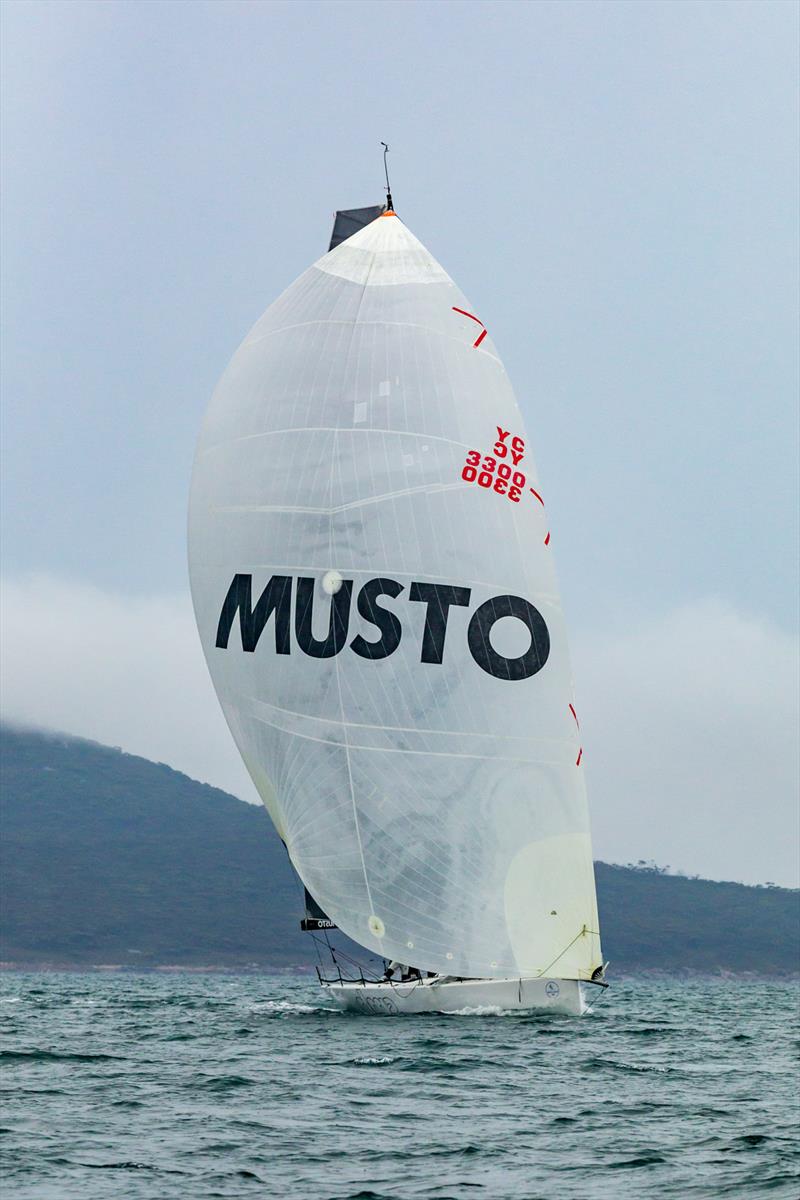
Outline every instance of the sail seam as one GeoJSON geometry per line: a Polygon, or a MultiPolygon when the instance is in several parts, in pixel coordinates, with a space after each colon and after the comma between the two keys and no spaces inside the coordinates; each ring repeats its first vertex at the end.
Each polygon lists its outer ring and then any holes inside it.
{"type": "MultiPolygon", "coordinates": [[[[260,723],[293,736],[333,746],[344,746],[348,751],[348,769],[349,767],[349,749],[380,753],[395,753],[436,757],[473,759],[558,766],[560,761],[558,758],[547,759],[519,756],[456,752],[452,751],[415,750],[404,747],[380,747],[350,743],[347,734],[348,725],[342,717],[341,723],[344,737],[344,744],[341,740],[325,738],[295,730],[287,730],[279,723],[271,721],[257,713],[251,713],[252,717],[260,723]]],[[[571,744],[565,741],[563,745],[572,750],[571,744]]]]}
{"type": "MultiPolygon", "coordinates": [[[[344,719],[344,708],[339,659],[336,655],[334,662],[342,727],[355,833],[362,869],[370,917],[375,916],[363,848],[358,812],[355,797],[349,739],[344,719]]],[[[355,337],[359,313],[362,307],[372,267],[371,263],[352,324],[350,342],[348,347],[343,376],[346,380],[355,337]]],[[[332,503],[333,498],[337,443],[339,430],[334,429],[331,459],[330,482],[330,497],[332,503]]],[[[329,520],[329,556],[333,562],[333,510],[329,520]]]]}
{"type": "MultiPolygon", "coordinates": [[[[354,320],[317,320],[292,324],[274,329],[246,340],[243,346],[248,347],[287,331],[320,325],[351,325],[355,328],[357,321],[357,314],[354,320]]],[[[411,322],[369,321],[359,322],[362,328],[373,326],[418,329],[424,330],[435,336],[454,342],[459,345],[464,346],[463,339],[426,325],[411,322]]],[[[482,356],[495,362],[504,370],[499,356],[484,348],[482,356]]],[[[469,350],[474,347],[470,343],[469,350]]]]}
{"type": "MultiPolygon", "coordinates": [[[[382,724],[378,725],[362,722],[347,721],[348,727],[356,729],[371,729],[414,734],[429,734],[437,736],[456,736],[474,738],[491,738],[495,740],[509,740],[527,742],[535,741],[539,744],[549,741],[554,742],[572,743],[572,739],[542,738],[534,739],[529,735],[521,735],[486,733],[472,730],[468,731],[400,726],[382,724]]],[[[344,720],[338,721],[333,717],[318,718],[278,705],[270,704],[250,695],[250,702],[306,721],[320,721],[331,724],[345,724],[344,720]]]]}
{"type": "MultiPolygon", "coordinates": [[[[409,580],[420,579],[431,581],[448,582],[446,577],[421,571],[417,572],[405,570],[384,564],[368,568],[363,568],[349,565],[345,568],[350,575],[392,575],[409,580]]],[[[318,567],[302,564],[245,562],[241,565],[251,570],[269,570],[274,572],[279,570],[300,572],[319,571],[323,572],[340,568],[325,564],[318,567]]],[[[502,582],[482,580],[468,578],[463,581],[464,586],[471,588],[484,588],[492,590],[497,594],[503,594],[515,585],[502,582]]],[[[554,594],[539,592],[537,603],[542,606],[558,607],[558,599],[554,594]]]]}
{"type": "Polygon", "coordinates": [[[305,433],[387,434],[418,439],[425,442],[437,441],[463,449],[471,447],[471,443],[458,441],[437,435],[405,429],[383,429],[370,426],[361,428],[317,427],[304,426],[262,431],[233,438],[204,448],[200,457],[204,457],[213,451],[236,445],[242,442],[260,438],[286,434],[305,433]]]}
{"type": "Polygon", "coordinates": [[[400,489],[396,491],[338,505],[332,508],[307,506],[263,505],[235,505],[214,507],[212,511],[221,513],[250,512],[267,513],[271,512],[286,513],[301,513],[309,515],[332,515],[403,497],[424,494],[438,494],[453,490],[466,488],[466,484],[459,482],[448,484],[432,484],[421,485],[415,488],[400,489]]]}

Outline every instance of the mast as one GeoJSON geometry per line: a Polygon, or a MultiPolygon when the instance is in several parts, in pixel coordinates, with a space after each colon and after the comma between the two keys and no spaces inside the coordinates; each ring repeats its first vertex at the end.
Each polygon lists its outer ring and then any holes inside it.
{"type": "Polygon", "coordinates": [[[383,159],[386,185],[387,211],[394,211],[394,207],[391,192],[389,178],[387,158],[389,150],[389,146],[383,140],[380,144],[384,147],[383,154],[383,159]]]}

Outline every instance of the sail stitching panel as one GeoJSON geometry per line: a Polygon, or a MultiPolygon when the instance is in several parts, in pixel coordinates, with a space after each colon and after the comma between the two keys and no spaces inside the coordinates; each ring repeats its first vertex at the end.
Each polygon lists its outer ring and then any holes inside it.
{"type": "MultiPolygon", "coordinates": [[[[242,435],[204,448],[199,457],[204,457],[217,450],[224,449],[242,442],[255,440],[262,438],[288,434],[322,433],[327,432],[334,433],[345,432],[335,427],[314,427],[305,426],[284,428],[277,430],[266,430],[255,433],[242,435]]],[[[372,434],[377,433],[417,438],[421,441],[435,441],[468,449],[469,443],[446,438],[432,434],[418,433],[401,429],[387,429],[371,427],[354,428],[345,431],[349,434],[363,433],[372,434]]]]}
{"type": "Polygon", "coordinates": [[[326,515],[328,516],[354,510],[404,497],[420,494],[436,494],[464,488],[464,484],[460,481],[452,483],[424,484],[374,496],[368,496],[330,508],[319,506],[253,505],[233,505],[216,507],[212,511],[219,513],[247,512],[252,513],[294,513],[326,515]]]}
{"type": "MultiPolygon", "coordinates": [[[[503,740],[530,743],[531,739],[529,735],[522,735],[490,733],[484,733],[472,728],[467,735],[461,730],[448,730],[436,727],[436,736],[468,736],[470,739],[481,738],[489,738],[494,741],[503,740]]],[[[325,723],[338,725],[344,723],[331,717],[316,718],[291,709],[261,700],[257,697],[251,696],[247,698],[250,702],[283,714],[305,720],[319,720],[325,723]]],[[[387,723],[375,724],[351,721],[346,722],[352,729],[370,729],[413,734],[421,732],[419,727],[396,725],[391,725],[387,723]]],[[[539,742],[545,742],[560,739],[539,739],[539,742]]]]}
{"type": "MultiPolygon", "coordinates": [[[[315,361],[310,355],[310,360],[313,364],[313,371],[308,385],[313,395],[319,380],[325,395],[330,390],[333,371],[334,355],[331,351],[335,348],[336,334],[329,326],[314,332],[319,344],[319,352],[315,361]]],[[[303,788],[300,783],[301,776],[305,778],[305,788],[318,787],[318,780],[325,780],[324,766],[321,762],[309,779],[304,770],[302,775],[294,770],[287,777],[295,782],[291,799],[295,808],[295,792],[302,802],[303,788]]],[[[315,490],[322,486],[325,470],[325,458],[321,453],[314,469],[313,486],[315,490]]],[[[302,544],[302,517],[293,515],[290,519],[293,531],[290,544],[302,544]]],[[[298,387],[293,400],[291,414],[293,425],[300,419],[299,408],[304,389],[298,387]]],[[[303,743],[297,740],[294,744],[295,752],[295,762],[301,762],[304,751],[303,743]]],[[[298,459],[303,455],[303,446],[298,438],[296,448],[298,459]]],[[[332,449],[334,435],[328,435],[332,449]]],[[[296,478],[302,478],[298,469],[296,478]]],[[[293,822],[296,828],[297,820],[296,815],[293,822]]]]}
{"type": "MultiPolygon", "coordinates": [[[[407,923],[404,938],[411,933],[417,939],[427,923],[420,913],[418,905],[414,905],[406,910],[407,915],[402,919],[407,923]]],[[[413,346],[415,356],[412,371],[406,363],[404,357],[405,347],[401,347],[401,360],[397,367],[400,377],[416,379],[421,377],[420,364],[417,354],[418,348],[415,342],[413,346]]],[[[415,705],[421,712],[426,707],[425,698],[417,686],[417,680],[413,674],[406,681],[415,698],[415,705]]],[[[379,517],[374,528],[377,532],[383,558],[389,558],[389,552],[385,537],[386,531],[384,520],[379,517]]],[[[379,675],[378,680],[389,710],[393,712],[396,723],[399,723],[399,715],[395,709],[395,699],[385,684],[383,676],[379,675]]],[[[402,472],[406,491],[411,487],[408,471],[410,465],[403,456],[398,469],[402,472]]],[[[402,554],[402,549],[405,543],[400,526],[393,540],[393,552],[402,554]]],[[[409,416],[406,404],[406,392],[402,392],[403,403],[402,432],[409,432],[409,416]]],[[[381,750],[403,752],[401,747],[385,747],[365,746],[360,748],[366,753],[374,753],[381,750]]],[[[416,511],[412,509],[411,517],[414,527],[414,542],[418,545],[421,541],[416,511]]],[[[381,820],[379,811],[373,811],[371,820],[377,823],[377,828],[383,828],[385,834],[390,834],[381,820]]],[[[369,470],[372,487],[376,487],[372,467],[372,461],[370,455],[365,455],[364,459],[369,470]]],[[[386,458],[387,470],[391,473],[389,453],[387,439],[383,436],[383,447],[386,458]]],[[[363,505],[359,513],[363,537],[365,533],[363,505]]],[[[374,379],[370,373],[369,393],[374,394],[374,379]]],[[[418,750],[417,754],[430,758],[431,750],[418,750]]],[[[435,874],[441,874],[429,861],[427,867],[429,873],[433,870],[435,874]]],[[[404,843],[403,850],[404,856],[409,856],[409,847],[404,843]]],[[[365,797],[367,802],[376,795],[374,787],[369,796],[365,797]]],[[[392,930],[395,940],[400,937],[399,930],[392,930]]],[[[425,861],[420,858],[420,867],[425,868],[425,861]]],[[[393,456],[396,463],[397,451],[393,450],[393,456]]],[[[400,917],[395,905],[395,918],[400,917]]],[[[374,369],[370,358],[370,371],[374,369]]],[[[390,837],[397,838],[394,832],[390,837]]],[[[426,435],[417,435],[422,439],[426,435]]],[[[453,754],[445,757],[454,758],[453,754]]],[[[392,573],[398,573],[393,568],[392,573]]]]}
{"type": "MultiPolygon", "coordinates": [[[[556,766],[560,762],[557,753],[550,760],[540,756],[536,758],[520,755],[455,751],[435,751],[427,749],[412,749],[405,746],[392,747],[363,744],[357,744],[350,742],[350,749],[373,753],[419,755],[441,758],[466,759],[512,763],[551,765],[556,766]]],[[[342,742],[334,738],[328,738],[294,729],[288,731],[279,723],[257,713],[252,713],[253,719],[264,725],[277,729],[291,736],[334,746],[342,746],[342,742]]],[[[350,724],[345,721],[335,723],[341,725],[345,733],[350,724]]]]}
{"type": "MultiPolygon", "coordinates": [[[[514,541],[516,545],[517,557],[521,564],[525,562],[526,557],[524,553],[519,523],[520,509],[513,513],[512,522],[514,541]]],[[[453,306],[454,311],[459,312],[483,326],[481,321],[472,314],[453,306]]],[[[486,333],[484,326],[480,337],[473,343],[473,348],[478,348],[486,333]]],[[[544,501],[537,491],[531,487],[531,492],[540,502],[544,509],[544,501]]],[[[550,533],[548,529],[544,542],[545,547],[550,543],[550,533]]],[[[485,639],[487,644],[486,649],[490,649],[488,631],[485,639]]],[[[558,956],[559,960],[567,952],[569,946],[558,956]]],[[[514,408],[519,412],[518,405],[514,399],[514,408]]],[[[506,664],[510,680],[510,664],[506,664]]],[[[521,414],[519,414],[519,422],[521,427],[522,423],[521,414]]],[[[508,922],[506,917],[506,929],[509,934],[508,922]]],[[[580,753],[577,761],[580,762],[580,753]]]]}
{"type": "MultiPolygon", "coordinates": [[[[360,322],[361,329],[371,326],[423,329],[428,333],[463,346],[463,340],[454,334],[450,334],[440,329],[433,329],[428,325],[423,325],[407,321],[393,321],[372,319],[372,320],[360,322]]],[[[328,320],[320,318],[311,321],[295,323],[275,328],[250,339],[244,344],[248,347],[291,330],[318,325],[349,325],[354,322],[344,319],[328,320]]],[[[498,355],[484,348],[483,356],[492,360],[502,368],[502,364],[498,355]]],[[[484,330],[472,347],[479,346],[488,331],[484,330]]]]}
{"type": "MultiPolygon", "coordinates": [[[[302,794],[301,780],[308,787],[316,784],[317,778],[323,776],[323,765],[319,764],[309,779],[303,767],[302,757],[304,750],[302,741],[293,741],[283,757],[284,792],[287,809],[291,811],[293,838],[297,837],[296,797],[302,794]]],[[[307,386],[314,390],[325,363],[327,367],[326,391],[330,383],[331,369],[331,355],[327,353],[328,343],[332,338],[332,331],[326,328],[319,331],[320,351],[315,360],[311,355],[307,361],[313,364],[313,370],[307,386]]],[[[298,461],[303,449],[299,439],[294,450],[292,464],[294,478],[299,478],[298,461]]],[[[305,389],[299,386],[292,404],[291,415],[293,422],[297,422],[299,397],[305,389]]],[[[324,470],[324,459],[321,454],[314,473],[314,487],[324,470]]],[[[292,517],[292,545],[296,542],[299,531],[297,524],[298,518],[292,517]]],[[[284,394],[288,391],[290,384],[287,378],[284,394]]],[[[303,383],[307,368],[304,363],[303,383]]]]}
{"type": "MultiPolygon", "coordinates": [[[[425,922],[420,920],[419,907],[420,897],[416,897],[413,906],[406,906],[404,940],[410,940],[409,933],[416,940],[424,930],[425,922]]],[[[379,675],[380,686],[394,723],[400,724],[400,716],[396,701],[385,681],[383,675],[379,675]]],[[[390,556],[387,542],[382,510],[377,520],[377,528],[382,558],[387,562],[390,556]]],[[[396,514],[396,508],[389,504],[389,510],[395,517],[396,535],[393,539],[393,552],[403,558],[404,541],[396,514]]],[[[392,456],[399,454],[395,444],[390,452],[388,439],[382,431],[381,438],[388,477],[391,473],[392,456]]],[[[401,387],[402,405],[402,430],[408,432],[410,427],[406,391],[406,387],[401,387]]],[[[400,361],[396,369],[399,379],[405,380],[409,374],[405,358],[405,344],[400,345],[400,361]]],[[[404,488],[407,492],[412,487],[409,475],[409,465],[403,454],[400,459],[404,488]]],[[[413,674],[408,681],[415,697],[415,703],[422,707],[422,699],[413,674]]],[[[416,528],[416,511],[412,505],[411,517],[415,527],[415,544],[419,543],[419,534],[416,528]]],[[[384,820],[380,820],[380,814],[376,811],[371,819],[387,832],[384,820]]],[[[371,460],[368,455],[371,487],[376,487],[371,460]]],[[[359,511],[362,535],[365,535],[363,506],[359,511]]],[[[395,903],[395,921],[403,920],[398,907],[395,903]]],[[[396,940],[400,937],[399,929],[392,929],[392,933],[396,940]]],[[[374,393],[374,379],[370,378],[370,393],[374,393]]],[[[405,855],[409,858],[409,845],[404,848],[405,855]]],[[[434,874],[440,874],[432,864],[434,874]]],[[[396,834],[392,833],[392,840],[396,840],[396,834]]],[[[418,378],[418,370],[412,377],[418,378]]],[[[410,857],[416,858],[412,851],[410,857]]]]}
{"type": "MultiPolygon", "coordinates": [[[[347,770],[354,825],[368,903],[370,918],[375,914],[364,855],[358,811],[353,780],[349,736],[345,719],[339,659],[338,654],[334,659],[334,665],[343,731],[347,770]]],[[[358,305],[352,321],[350,338],[347,350],[342,378],[346,387],[353,348],[358,330],[358,317],[364,302],[374,259],[374,254],[367,276],[362,287],[358,305]]],[[[334,477],[337,465],[336,453],[338,433],[336,429],[333,438],[330,477],[330,504],[333,509],[334,477]]],[[[329,559],[333,564],[333,513],[329,519],[329,559]]]]}
{"type": "MultiPolygon", "coordinates": [[[[465,488],[460,495],[453,497],[457,504],[448,507],[446,518],[446,525],[451,556],[454,562],[461,558],[460,547],[456,529],[457,523],[465,523],[465,488]]],[[[449,395],[448,399],[450,411],[460,412],[458,389],[455,378],[447,371],[442,372],[442,344],[436,341],[435,348],[440,361],[435,364],[431,360],[431,373],[433,377],[444,374],[449,395]]],[[[487,724],[487,713],[476,692],[468,688],[466,698],[466,708],[472,730],[487,724]]],[[[473,369],[473,363],[459,359],[459,369],[465,373],[473,369]]],[[[429,342],[429,349],[432,357],[434,350],[434,342],[429,342]]],[[[468,582],[470,591],[475,587],[474,583],[468,582]]],[[[457,431],[461,434],[461,425],[457,431]]]]}
{"type": "MultiPolygon", "coordinates": [[[[420,903],[423,899],[424,891],[415,896],[413,904],[398,904],[396,899],[392,910],[396,927],[390,931],[396,940],[410,940],[409,933],[416,939],[429,937],[434,924],[427,922],[420,910],[420,903]],[[404,924],[405,931],[401,936],[400,929],[404,924]]],[[[426,871],[429,879],[438,876],[445,880],[446,876],[436,865],[417,856],[404,838],[402,853],[406,860],[413,859],[419,863],[418,871],[426,871]]],[[[371,814],[371,820],[375,829],[381,829],[390,847],[397,842],[398,833],[386,826],[380,806],[375,806],[371,814]]],[[[390,504],[380,515],[375,525],[383,558],[389,559],[389,549],[386,538],[387,530],[383,515],[394,512],[390,504]]],[[[399,724],[396,695],[390,691],[382,674],[377,678],[387,707],[395,723],[399,724]]],[[[404,538],[399,522],[395,516],[392,540],[393,553],[403,556],[404,538]]],[[[409,371],[404,358],[405,348],[401,347],[401,360],[397,368],[400,378],[419,378],[419,364],[415,357],[414,372],[409,371]]],[[[390,457],[388,440],[382,432],[381,438],[387,473],[391,474],[392,457],[396,463],[398,451],[394,448],[390,457]]],[[[418,707],[422,710],[424,698],[417,687],[415,678],[412,674],[407,680],[418,707]]],[[[410,464],[402,457],[399,465],[407,491],[411,486],[408,472],[410,464]]],[[[403,405],[402,424],[405,431],[410,430],[405,389],[402,393],[403,405]]],[[[401,751],[401,747],[386,747],[364,746],[363,753],[372,755],[382,749],[401,751]]],[[[372,488],[376,487],[371,456],[366,457],[372,488]]],[[[412,509],[411,518],[415,528],[415,541],[419,543],[419,531],[416,525],[417,513],[412,509]]],[[[362,535],[366,534],[363,506],[359,511],[362,535]]],[[[413,780],[406,757],[407,788],[413,780]]],[[[371,374],[369,390],[373,395],[375,381],[371,374]]],[[[374,786],[366,801],[374,798],[378,787],[374,786]]],[[[429,757],[428,750],[419,752],[429,757]]],[[[374,364],[370,359],[371,371],[374,364]]],[[[402,827],[407,831],[407,823],[402,827]]]]}

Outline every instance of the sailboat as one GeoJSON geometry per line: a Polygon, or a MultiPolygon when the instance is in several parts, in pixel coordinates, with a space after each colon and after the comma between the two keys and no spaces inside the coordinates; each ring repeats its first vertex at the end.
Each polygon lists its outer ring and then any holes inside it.
{"type": "Polygon", "coordinates": [[[265,311],[238,349],[215,390],[199,438],[190,489],[189,552],[192,594],[203,650],[231,733],[306,892],[305,927],[315,934],[336,928],[386,965],[372,970],[343,968],[341,959],[319,978],[328,996],[344,1007],[374,1015],[497,1008],[582,1014],[592,983],[604,985],[581,740],[545,501],[521,414],[494,341],[479,312],[394,210],[387,177],[387,203],[337,214],[330,248],[265,311]]]}

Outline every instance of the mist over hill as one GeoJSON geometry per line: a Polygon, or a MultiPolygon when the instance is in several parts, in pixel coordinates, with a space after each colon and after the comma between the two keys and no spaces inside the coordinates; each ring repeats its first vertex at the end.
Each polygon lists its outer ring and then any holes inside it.
{"type": "MultiPolygon", "coordinates": [[[[133,968],[212,965],[230,968],[312,966],[316,960],[310,938],[299,931],[303,895],[265,811],[165,766],[88,741],[4,726],[0,730],[0,835],[0,959],[22,966],[119,964],[133,968]]],[[[788,975],[800,971],[800,892],[716,882],[661,873],[657,868],[596,864],[604,952],[616,969],[788,975]]]]}

